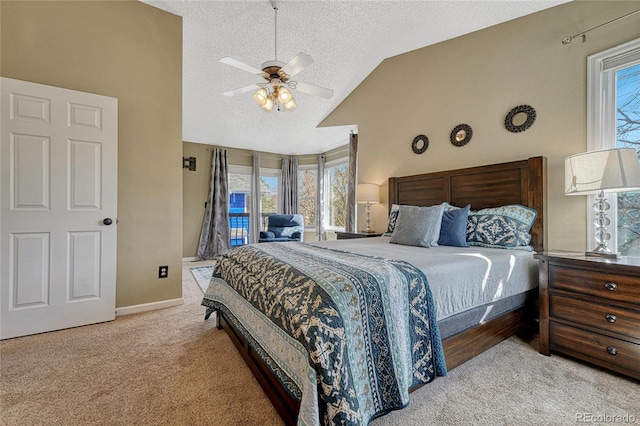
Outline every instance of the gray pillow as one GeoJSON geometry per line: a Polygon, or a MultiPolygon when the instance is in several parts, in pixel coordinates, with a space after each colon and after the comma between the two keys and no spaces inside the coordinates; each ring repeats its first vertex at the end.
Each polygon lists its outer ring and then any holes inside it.
{"type": "Polygon", "coordinates": [[[421,207],[400,205],[397,220],[390,241],[391,243],[414,246],[429,247],[436,246],[439,238],[444,207],[440,205],[428,207],[421,207]]]}

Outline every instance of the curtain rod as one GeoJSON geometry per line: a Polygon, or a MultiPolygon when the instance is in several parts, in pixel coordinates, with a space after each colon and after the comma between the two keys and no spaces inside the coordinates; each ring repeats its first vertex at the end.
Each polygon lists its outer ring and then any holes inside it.
{"type": "MultiPolygon", "coordinates": [[[[253,154],[238,152],[234,152],[233,155],[238,155],[251,157],[254,155],[253,154]]],[[[280,159],[283,157],[279,157],[268,155],[260,155],[260,158],[280,159]]],[[[214,148],[208,148],[205,150],[213,152],[214,150],[214,148]]],[[[228,149],[226,148],[219,148],[222,149],[228,149]]]]}
{"type": "MultiPolygon", "coordinates": [[[[324,153],[320,154],[314,154],[292,155],[283,155],[279,157],[268,155],[260,155],[260,159],[261,158],[280,159],[284,157],[302,157],[309,156],[326,155],[329,153],[324,153]]],[[[338,154],[349,151],[349,149],[345,149],[337,151],[333,152],[330,152],[331,155],[338,154]]],[[[254,155],[247,153],[237,152],[233,154],[236,155],[240,155],[252,157],[254,155]]],[[[215,149],[213,148],[207,148],[206,150],[211,152],[215,149]]],[[[227,149],[225,148],[220,148],[223,149],[227,149]]]]}
{"type": "Polygon", "coordinates": [[[566,37],[562,39],[562,45],[566,45],[570,44],[573,39],[577,37],[582,37],[582,43],[586,42],[586,34],[594,30],[610,24],[623,19],[636,13],[640,12],[640,9],[637,10],[622,16],[594,27],[582,32],[575,35],[571,35],[566,37]]]}

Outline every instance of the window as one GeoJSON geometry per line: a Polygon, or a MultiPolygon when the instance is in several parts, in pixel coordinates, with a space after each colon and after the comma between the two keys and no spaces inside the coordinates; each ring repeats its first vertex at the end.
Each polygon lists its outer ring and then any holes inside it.
{"type": "MultiPolygon", "coordinates": [[[[633,147],[640,154],[640,39],[638,39],[588,57],[588,150],[607,149],[618,147],[633,147]]],[[[610,215],[612,233],[611,248],[618,251],[623,255],[640,256],[640,191],[613,194],[617,199],[612,199],[610,203],[612,207],[610,215]]],[[[593,225],[589,223],[589,234],[593,235],[593,225]]]]}
{"type": "Polygon", "coordinates": [[[281,174],[280,170],[272,169],[265,169],[261,168],[260,171],[261,197],[261,210],[264,216],[273,213],[278,213],[279,185],[281,174]]]}
{"type": "MultiPolygon", "coordinates": [[[[250,227],[251,179],[252,172],[250,167],[230,165],[229,168],[229,200],[230,230],[231,246],[234,247],[239,245],[248,244],[249,240],[250,227]]],[[[261,167],[260,172],[262,226],[262,230],[267,228],[267,216],[272,213],[278,213],[278,206],[279,186],[281,171],[276,169],[262,169],[261,167]]]]}
{"type": "Polygon", "coordinates": [[[261,203],[262,226],[262,230],[266,230],[268,226],[268,222],[267,217],[273,213],[279,213],[279,186],[281,175],[281,171],[277,169],[270,169],[260,168],[261,203]]]}
{"type": "Polygon", "coordinates": [[[229,218],[230,242],[232,247],[248,244],[249,240],[250,225],[249,224],[251,195],[251,169],[238,166],[230,166],[228,175],[229,183],[229,218]]]}
{"type": "Polygon", "coordinates": [[[344,230],[346,219],[346,208],[348,177],[348,158],[344,158],[325,164],[325,174],[324,215],[325,229],[334,230],[344,230]]]}
{"type": "Polygon", "coordinates": [[[300,166],[298,169],[298,212],[303,215],[305,227],[315,227],[316,223],[316,210],[317,166],[300,166]]]}

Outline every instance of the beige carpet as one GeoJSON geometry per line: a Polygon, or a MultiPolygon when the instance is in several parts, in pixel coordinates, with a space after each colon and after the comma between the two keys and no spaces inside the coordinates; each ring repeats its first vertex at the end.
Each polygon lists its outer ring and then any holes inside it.
{"type": "MultiPolygon", "coordinates": [[[[183,271],[185,305],[151,312],[119,317],[112,322],[9,340],[0,342],[0,425],[200,425],[280,425],[280,419],[225,333],[214,328],[213,320],[203,321],[205,307],[199,306],[203,294],[187,266],[183,271]]],[[[189,266],[201,266],[200,261],[189,266]]]]}
{"type": "MultiPolygon", "coordinates": [[[[15,339],[0,342],[0,425],[281,425],[279,418],[225,333],[214,328],[213,321],[203,322],[204,308],[199,305],[202,293],[188,268],[204,265],[199,263],[184,263],[183,272],[185,305],[151,312],[120,317],[112,322],[15,339]]],[[[640,424],[640,384],[636,381],[605,372],[559,356],[546,357],[537,353],[536,341],[527,342],[514,337],[412,394],[410,407],[372,421],[372,426],[388,425],[535,424],[571,424],[597,416],[635,416],[635,422],[640,424]]]]}

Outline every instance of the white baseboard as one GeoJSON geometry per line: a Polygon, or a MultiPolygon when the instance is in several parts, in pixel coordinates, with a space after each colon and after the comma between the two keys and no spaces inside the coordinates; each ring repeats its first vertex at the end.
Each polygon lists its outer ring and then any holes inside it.
{"type": "Polygon", "coordinates": [[[185,258],[182,258],[182,262],[192,262],[197,260],[197,257],[189,257],[185,258]]]}
{"type": "Polygon", "coordinates": [[[176,306],[183,305],[185,300],[182,298],[177,299],[173,299],[130,306],[116,308],[116,316],[126,315],[131,314],[149,311],[176,306]]]}

